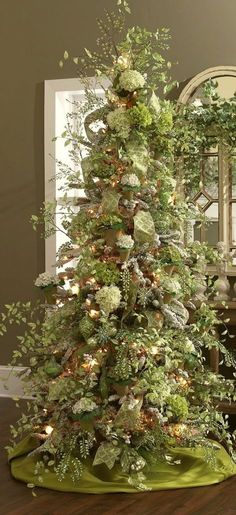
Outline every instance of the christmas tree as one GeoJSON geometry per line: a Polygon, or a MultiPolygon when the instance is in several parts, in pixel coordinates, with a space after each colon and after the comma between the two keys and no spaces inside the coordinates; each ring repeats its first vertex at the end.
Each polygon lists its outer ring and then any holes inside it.
{"type": "MultiPolygon", "coordinates": [[[[105,13],[105,19],[98,22],[101,33],[98,43],[101,52],[86,51],[83,58],[74,58],[84,83],[86,101],[76,106],[63,134],[74,167],[57,163],[67,188],[76,187],[86,193],[76,199],[80,210],[76,215],[65,198],[69,212],[62,223],[71,243],[62,246],[58,254],[58,264],[74,264],[55,278],[43,273],[35,282],[45,293],[46,307],[40,303],[34,310],[31,303],[7,305],[7,314],[2,315],[2,332],[6,332],[6,320],[25,323],[26,330],[13,357],[13,364],[21,362],[24,355],[28,358],[28,368],[24,378],[29,391],[34,392],[34,400],[28,404],[29,414],[24,414],[12,431],[14,439],[29,434],[10,451],[13,476],[34,485],[85,492],[130,491],[210,484],[235,474],[234,455],[234,435],[229,434],[227,419],[217,408],[220,400],[234,398],[234,382],[210,371],[205,362],[205,349],[219,348],[228,366],[235,366],[234,358],[217,339],[215,326],[220,323],[208,300],[200,303],[197,294],[200,273],[207,262],[216,259],[216,253],[205,245],[188,242],[186,236],[188,221],[202,216],[188,200],[187,192],[198,179],[198,161],[201,150],[222,139],[230,150],[235,144],[235,101],[226,103],[218,98],[212,83],[205,87],[206,104],[183,106],[162,98],[173,85],[169,77],[170,64],[163,57],[168,46],[169,32],[164,28],[153,33],[138,27],[131,28],[122,42],[115,43],[115,35],[124,29],[124,12],[129,10],[127,3],[119,0],[117,13],[105,13]],[[97,95],[92,82],[86,78],[91,67],[105,94],[102,98],[97,95]],[[65,274],[71,279],[72,290],[63,290],[65,274]],[[36,310],[44,312],[44,319],[35,317],[36,310]],[[72,118],[77,120],[78,130],[73,130],[72,118]],[[219,445],[220,440],[226,446],[229,454],[219,445]],[[188,481],[184,475],[191,467],[188,481]],[[105,79],[110,83],[104,89],[105,79]]],[[[34,225],[45,222],[47,237],[55,230],[54,206],[46,205],[41,217],[33,216],[34,225]]]]}

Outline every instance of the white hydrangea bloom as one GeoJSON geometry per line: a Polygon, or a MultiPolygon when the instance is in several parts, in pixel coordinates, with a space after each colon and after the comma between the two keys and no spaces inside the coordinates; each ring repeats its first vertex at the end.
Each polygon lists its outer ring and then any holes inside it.
{"type": "Polygon", "coordinates": [[[129,119],[127,113],[126,109],[123,107],[119,107],[113,111],[109,112],[107,116],[107,122],[109,126],[111,129],[116,131],[117,135],[124,139],[128,138],[130,133],[131,128],[129,119]]]}
{"type": "Polygon", "coordinates": [[[121,179],[121,184],[125,186],[135,187],[139,187],[140,186],[140,182],[136,174],[124,174],[121,179]]]}
{"type": "Polygon", "coordinates": [[[134,245],[134,241],[130,235],[121,235],[117,240],[116,244],[119,248],[128,249],[132,249],[134,245]]]}
{"type": "Polygon", "coordinates": [[[74,405],[72,409],[73,413],[76,414],[82,413],[85,412],[90,412],[94,410],[98,407],[96,403],[91,399],[87,397],[83,397],[85,398],[81,398],[78,402],[77,401],[74,405]]]}
{"type": "Polygon", "coordinates": [[[125,70],[121,75],[119,80],[119,84],[120,88],[125,90],[126,91],[132,92],[143,87],[145,84],[145,79],[138,71],[134,70],[125,70]]]}
{"type": "Polygon", "coordinates": [[[43,288],[50,285],[58,285],[60,281],[60,279],[56,276],[54,276],[47,272],[46,272],[39,274],[38,278],[35,281],[35,286],[42,288],[43,288]]]}
{"type": "Polygon", "coordinates": [[[121,293],[118,287],[114,286],[110,285],[112,286],[105,286],[100,289],[96,294],[95,299],[96,297],[96,302],[99,304],[101,309],[107,314],[108,314],[114,311],[119,307],[121,299],[121,293]]]}

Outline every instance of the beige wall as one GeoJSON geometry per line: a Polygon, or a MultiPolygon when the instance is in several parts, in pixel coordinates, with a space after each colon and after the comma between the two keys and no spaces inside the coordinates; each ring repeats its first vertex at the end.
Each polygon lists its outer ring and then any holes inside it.
{"type": "MultiPolygon", "coordinates": [[[[36,291],[33,285],[34,278],[44,269],[44,243],[32,230],[29,221],[31,214],[37,212],[43,199],[43,80],[75,76],[74,69],[68,67],[62,71],[58,68],[58,61],[66,48],[74,55],[79,54],[84,46],[94,48],[96,36],[96,18],[104,7],[113,7],[113,0],[0,0],[0,52],[1,56],[0,105],[1,148],[0,153],[1,186],[0,217],[1,247],[0,284],[1,289],[0,300],[2,304],[20,299],[36,298],[36,291]]],[[[180,82],[209,66],[224,64],[236,64],[236,45],[235,34],[236,0],[131,0],[132,13],[130,24],[138,23],[152,29],[158,26],[170,26],[173,39],[169,59],[180,63],[175,69],[175,76],[180,82]]],[[[13,330],[0,345],[0,365],[8,362],[11,350],[15,345],[15,334],[13,330]]]]}

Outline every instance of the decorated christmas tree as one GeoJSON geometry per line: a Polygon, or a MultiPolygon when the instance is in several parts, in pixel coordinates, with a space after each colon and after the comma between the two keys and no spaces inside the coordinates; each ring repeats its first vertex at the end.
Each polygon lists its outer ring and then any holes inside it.
{"type": "MultiPolygon", "coordinates": [[[[54,277],[44,273],[35,281],[45,294],[46,302],[33,308],[32,303],[10,305],[2,316],[2,332],[6,332],[6,321],[25,324],[26,329],[13,356],[13,365],[27,361],[28,367],[23,379],[34,398],[12,432],[14,438],[25,438],[9,450],[13,476],[30,484],[73,491],[94,493],[184,487],[218,482],[236,473],[234,458],[234,435],[229,433],[227,418],[218,409],[219,401],[235,399],[234,382],[212,372],[206,364],[206,352],[212,348],[219,349],[228,366],[235,366],[234,358],[217,338],[215,327],[222,323],[210,305],[211,281],[205,303],[199,301],[198,290],[201,273],[208,261],[217,259],[216,252],[201,244],[188,242],[188,222],[195,218],[203,222],[200,212],[188,200],[188,192],[198,179],[198,161],[202,149],[221,141],[231,149],[235,144],[235,101],[225,102],[218,98],[213,83],[207,84],[205,91],[206,102],[185,106],[163,99],[173,85],[169,77],[170,63],[164,59],[170,36],[165,28],[152,33],[138,27],[131,28],[121,43],[114,38],[123,30],[127,3],[119,0],[117,13],[105,13],[105,19],[98,22],[101,33],[98,43],[98,52],[85,51],[84,57],[75,59],[86,94],[85,102],[76,104],[63,133],[73,166],[58,163],[59,175],[63,177],[66,189],[73,187],[84,191],[75,198],[79,210],[76,215],[65,194],[67,209],[63,227],[71,241],[58,251],[58,264],[68,268],[54,277]],[[72,287],[66,290],[62,285],[66,274],[72,287]],[[95,83],[104,89],[104,96],[96,95],[95,83]],[[86,77],[91,69],[96,78],[92,81],[86,77]]],[[[44,222],[47,236],[55,230],[54,206],[45,205],[41,217],[33,216],[34,225],[44,222]]]]}

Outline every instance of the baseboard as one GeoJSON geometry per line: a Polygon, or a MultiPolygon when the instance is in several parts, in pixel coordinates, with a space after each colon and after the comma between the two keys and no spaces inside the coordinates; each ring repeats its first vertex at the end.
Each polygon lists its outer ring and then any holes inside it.
{"type": "Polygon", "coordinates": [[[18,374],[27,369],[24,367],[12,367],[8,366],[0,365],[0,397],[17,397],[25,399],[29,399],[33,397],[24,394],[23,387],[23,383],[21,378],[18,374]]]}

